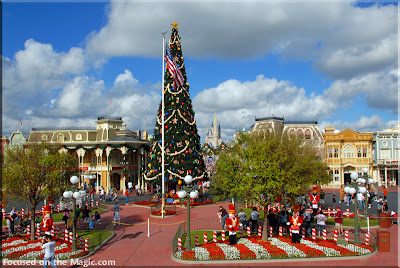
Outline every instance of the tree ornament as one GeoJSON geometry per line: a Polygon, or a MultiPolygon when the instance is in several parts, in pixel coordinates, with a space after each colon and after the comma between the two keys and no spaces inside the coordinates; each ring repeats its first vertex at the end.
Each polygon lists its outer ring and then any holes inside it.
{"type": "Polygon", "coordinates": [[[182,183],[182,181],[180,179],[178,182],[178,185],[181,185],[182,183]]]}
{"type": "Polygon", "coordinates": [[[171,105],[174,105],[176,103],[172,102],[171,105]]]}
{"type": "Polygon", "coordinates": [[[150,164],[149,162],[148,167],[151,168],[151,163],[150,164]]]}

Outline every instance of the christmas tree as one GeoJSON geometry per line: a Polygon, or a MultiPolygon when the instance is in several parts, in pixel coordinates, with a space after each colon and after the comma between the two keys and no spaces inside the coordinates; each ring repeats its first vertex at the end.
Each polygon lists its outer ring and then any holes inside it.
{"type": "MultiPolygon", "coordinates": [[[[195,116],[190,97],[184,61],[182,54],[181,43],[181,38],[178,33],[178,24],[173,23],[171,37],[166,47],[167,52],[165,58],[167,67],[165,71],[164,94],[164,120],[165,178],[166,182],[177,182],[182,179],[187,175],[191,175],[194,180],[202,180],[206,177],[205,167],[202,156],[200,144],[200,138],[197,131],[195,116]]],[[[161,183],[162,175],[162,114],[162,104],[161,102],[158,111],[154,133],[151,146],[149,163],[145,166],[143,171],[145,179],[157,183],[161,183]]]]}

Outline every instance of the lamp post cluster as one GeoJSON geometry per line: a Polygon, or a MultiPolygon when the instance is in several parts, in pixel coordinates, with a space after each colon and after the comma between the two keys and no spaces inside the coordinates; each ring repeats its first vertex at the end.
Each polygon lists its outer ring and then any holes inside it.
{"type": "Polygon", "coordinates": [[[92,200],[91,196],[92,180],[96,178],[96,175],[92,174],[91,173],[93,169],[92,167],[88,167],[88,174],[86,174],[84,175],[84,179],[89,179],[89,203],[90,205],[92,200]]]}
{"type": "Polygon", "coordinates": [[[86,195],[86,191],[79,191],[79,188],[75,185],[79,182],[79,178],[77,176],[73,176],[69,179],[72,184],[71,189],[70,191],[66,191],[63,193],[63,197],[68,201],[72,199],[73,204],[72,213],[73,224],[72,225],[73,229],[72,244],[72,250],[74,253],[77,249],[76,240],[76,200],[82,198],[86,195]]]}
{"type": "MultiPolygon", "coordinates": [[[[350,183],[346,184],[346,187],[344,187],[344,192],[352,195],[356,193],[361,193],[365,195],[365,216],[364,214],[365,219],[367,218],[368,200],[368,191],[366,187],[369,183],[373,183],[375,181],[372,179],[368,178],[368,168],[363,168],[363,174],[364,172],[363,178],[359,178],[359,176],[357,172],[352,172],[350,175],[351,179],[350,183]]],[[[359,244],[359,237],[358,214],[358,199],[356,194],[354,203],[355,205],[355,218],[354,216],[355,222],[355,231],[354,233],[355,237],[355,241],[354,239],[355,244],[359,244]]]]}
{"type": "Polygon", "coordinates": [[[180,199],[187,197],[187,236],[186,240],[187,244],[186,250],[190,250],[191,249],[190,228],[190,198],[196,199],[199,194],[199,193],[194,187],[192,183],[193,179],[192,176],[188,175],[184,177],[184,180],[186,184],[185,187],[183,184],[181,187],[181,191],[178,191],[177,194],[180,199]]]}

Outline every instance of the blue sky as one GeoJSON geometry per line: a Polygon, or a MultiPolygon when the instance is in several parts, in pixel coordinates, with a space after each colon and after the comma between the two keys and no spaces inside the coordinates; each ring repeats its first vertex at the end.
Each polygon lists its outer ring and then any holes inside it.
{"type": "Polygon", "coordinates": [[[230,140],[236,129],[249,128],[254,122],[254,118],[272,114],[292,120],[309,120],[318,119],[321,131],[328,125],[341,130],[348,128],[363,132],[382,130],[395,125],[398,119],[398,7],[394,3],[352,2],[261,2],[184,3],[163,1],[146,3],[138,1],[92,2],[18,2],[4,1],[3,6],[3,83],[2,123],[3,134],[8,136],[18,128],[26,134],[33,127],[58,126],[94,126],[97,116],[108,114],[110,96],[112,100],[111,114],[122,116],[129,129],[146,129],[152,134],[160,98],[161,85],[162,31],[167,31],[167,39],[171,32],[171,23],[177,21],[199,133],[203,139],[216,111],[222,127],[223,140],[230,140]],[[17,124],[20,117],[23,123],[21,127],[17,124]]]}

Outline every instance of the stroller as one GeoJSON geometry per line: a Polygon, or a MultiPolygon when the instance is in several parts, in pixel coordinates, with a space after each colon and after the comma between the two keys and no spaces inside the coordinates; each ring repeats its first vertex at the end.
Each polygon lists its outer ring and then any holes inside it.
{"type": "Polygon", "coordinates": [[[19,224],[18,224],[20,227],[21,233],[26,233],[27,231],[27,227],[30,226],[31,222],[31,220],[29,219],[27,220],[21,220],[19,224]]]}
{"type": "Polygon", "coordinates": [[[398,213],[394,211],[391,211],[391,220],[392,224],[398,224],[398,213]]]}

